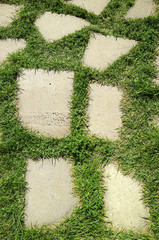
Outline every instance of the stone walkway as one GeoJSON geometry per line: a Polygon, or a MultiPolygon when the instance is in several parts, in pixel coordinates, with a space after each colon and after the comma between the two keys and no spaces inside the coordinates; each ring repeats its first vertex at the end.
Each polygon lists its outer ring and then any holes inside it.
{"type": "MultiPolygon", "coordinates": [[[[71,99],[73,92],[74,72],[58,71],[57,72],[51,71],[47,72],[42,69],[37,70],[33,69],[24,69],[17,80],[19,89],[18,96],[18,102],[19,116],[22,124],[29,129],[32,129],[36,134],[46,136],[57,138],[62,138],[70,134],[71,104],[71,99]]],[[[69,216],[74,208],[78,206],[78,200],[73,193],[73,184],[71,174],[71,164],[61,158],[59,159],[48,159],[40,160],[36,162],[28,159],[26,172],[27,190],[26,195],[25,222],[26,226],[36,225],[39,226],[46,224],[53,225],[62,220],[65,216],[69,216]]],[[[104,179],[106,190],[104,195],[106,214],[106,218],[116,227],[120,229],[145,231],[149,228],[145,218],[149,217],[149,211],[142,200],[142,187],[140,183],[128,176],[123,176],[121,172],[117,170],[117,165],[109,164],[104,169],[104,179]]],[[[123,94],[117,87],[102,85],[95,83],[89,85],[88,125],[89,134],[95,134],[97,137],[113,141],[118,138],[118,128],[122,127],[120,103],[123,94]]],[[[127,39],[95,33],[91,35],[82,60],[83,66],[95,69],[99,71],[103,71],[125,54],[129,54],[132,49],[136,47],[138,43],[132,39],[127,39]]],[[[44,39],[48,42],[53,42],[82,29],[89,27],[90,23],[83,19],[74,16],[49,12],[45,12],[35,21],[35,25],[44,39]]],[[[155,5],[152,0],[136,0],[135,4],[128,12],[124,18],[128,19],[144,18],[154,14],[155,5]]],[[[20,51],[25,48],[27,43],[24,40],[10,39],[0,40],[0,63],[4,62],[10,54],[20,51]]],[[[104,9],[109,4],[110,0],[73,0],[68,3],[99,15],[104,9]]],[[[23,6],[19,6],[4,4],[0,4],[0,26],[6,27],[10,25],[13,21],[12,17],[18,17],[18,12],[23,6]]],[[[156,63],[159,67],[159,59],[157,56],[156,63]]],[[[158,85],[159,80],[155,79],[158,85]]]]}

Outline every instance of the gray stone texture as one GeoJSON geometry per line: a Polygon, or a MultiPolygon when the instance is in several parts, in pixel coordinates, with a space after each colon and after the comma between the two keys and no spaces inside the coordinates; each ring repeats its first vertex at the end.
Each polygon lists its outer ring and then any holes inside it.
{"type": "Polygon", "coordinates": [[[38,28],[40,32],[45,39],[46,41],[51,42],[55,40],[58,40],[67,35],[70,34],[74,33],[74,32],[82,29],[82,28],[90,25],[90,23],[84,20],[74,16],[61,14],[53,13],[49,12],[45,12],[42,16],[35,21],[35,24],[38,28]]]}
{"type": "Polygon", "coordinates": [[[65,71],[57,72],[52,71],[48,72],[42,69],[36,70],[24,70],[18,80],[19,90],[18,97],[18,101],[19,115],[21,120],[24,125],[33,130],[37,131],[37,133],[45,136],[49,136],[61,138],[69,134],[70,132],[70,104],[73,86],[73,81],[74,73],[65,71]]]}
{"type": "Polygon", "coordinates": [[[91,84],[90,83],[90,88],[89,105],[88,109],[89,125],[89,130],[91,133],[96,135],[105,139],[110,138],[108,139],[114,140],[118,137],[117,130],[121,125],[121,118],[120,103],[122,96],[122,92],[120,91],[115,87],[107,86],[103,86],[99,84],[95,83],[91,84]]]}
{"type": "Polygon", "coordinates": [[[144,218],[149,218],[149,210],[145,205],[143,201],[142,189],[141,185],[138,181],[134,179],[129,176],[124,176],[117,168],[116,164],[110,164],[105,167],[104,172],[104,178],[106,190],[104,198],[105,203],[106,215],[106,220],[112,223],[117,229],[121,230],[126,229],[124,230],[142,231],[144,232],[148,230],[148,221],[144,218]]]}
{"type": "Polygon", "coordinates": [[[142,19],[146,17],[151,16],[155,14],[155,8],[156,6],[153,0],[136,0],[134,6],[131,8],[129,10],[125,18],[127,19],[131,18],[130,19],[142,18],[142,19]]]}
{"type": "Polygon", "coordinates": [[[93,34],[90,39],[83,58],[83,64],[90,67],[95,68],[98,70],[103,70],[105,69],[120,57],[123,55],[128,53],[137,43],[136,41],[127,39],[117,38],[113,36],[106,36],[99,34],[93,34]]]}
{"type": "Polygon", "coordinates": [[[73,209],[78,202],[77,198],[73,194],[73,184],[71,178],[71,166],[66,160],[59,158],[61,159],[48,159],[40,160],[35,162],[30,159],[27,162],[27,170],[26,174],[27,188],[25,199],[26,206],[25,207],[25,225],[28,227],[34,225],[38,226],[45,225],[53,225],[57,223],[67,216],[71,214],[73,209]]]}
{"type": "Polygon", "coordinates": [[[18,6],[14,5],[4,4],[0,3],[0,26],[4,27],[8,26],[13,20],[13,17],[17,16],[17,12],[19,11],[22,6],[18,6]]]}
{"type": "Polygon", "coordinates": [[[94,0],[96,1],[92,0],[74,0],[67,2],[70,3],[85,9],[88,11],[95,13],[97,15],[99,15],[107,5],[110,1],[111,0],[94,0]]]}
{"type": "Polygon", "coordinates": [[[0,40],[0,64],[7,58],[9,54],[14,53],[17,51],[22,49],[25,48],[26,44],[26,42],[25,41],[21,39],[20,40],[16,39],[18,40],[14,39],[8,39],[6,40],[0,40]]]}

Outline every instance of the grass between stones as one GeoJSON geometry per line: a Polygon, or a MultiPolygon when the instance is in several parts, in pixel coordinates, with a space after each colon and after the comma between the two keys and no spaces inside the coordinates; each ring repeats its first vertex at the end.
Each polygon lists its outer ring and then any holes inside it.
{"type": "Polygon", "coordinates": [[[155,58],[157,53],[159,21],[158,15],[152,16],[145,19],[125,20],[125,16],[129,8],[134,4],[134,0],[112,0],[99,16],[78,7],[67,4],[61,0],[41,0],[37,1],[27,0],[1,0],[0,3],[17,4],[23,4],[19,17],[13,21],[12,25],[5,28],[0,27],[0,39],[14,38],[26,40],[27,44],[25,49],[9,56],[0,68],[1,93],[0,97],[2,102],[1,109],[0,129],[2,133],[0,145],[1,157],[1,212],[0,231],[1,239],[75,239],[159,239],[159,230],[158,226],[159,220],[158,207],[158,184],[159,128],[153,122],[158,115],[159,103],[159,86],[154,83],[157,72],[155,66],[155,58]],[[20,124],[17,109],[17,78],[24,68],[34,69],[59,70],[67,70],[75,72],[71,110],[71,135],[61,139],[41,137],[30,131],[20,124]],[[74,165],[74,178],[76,194],[80,197],[80,206],[76,208],[71,216],[52,229],[45,227],[39,228],[24,228],[24,208],[26,160],[30,158],[34,160],[41,158],[55,158],[62,157],[70,159],[74,165]],[[104,220],[104,201],[103,166],[112,161],[116,161],[122,170],[133,175],[144,184],[144,200],[150,210],[150,230],[146,233],[127,232],[108,227],[104,220]],[[87,131],[88,120],[86,116],[86,110],[88,106],[88,87],[91,82],[96,82],[107,85],[116,86],[123,92],[123,99],[121,104],[122,112],[122,126],[119,130],[120,140],[110,141],[99,139],[94,136],[88,138],[87,131]],[[139,44],[127,54],[115,62],[108,68],[101,72],[91,68],[82,66],[82,58],[92,32],[136,40],[139,44]],[[68,14],[87,20],[91,25],[73,34],[52,43],[47,43],[40,34],[34,23],[37,18],[46,11],[68,14]]]}

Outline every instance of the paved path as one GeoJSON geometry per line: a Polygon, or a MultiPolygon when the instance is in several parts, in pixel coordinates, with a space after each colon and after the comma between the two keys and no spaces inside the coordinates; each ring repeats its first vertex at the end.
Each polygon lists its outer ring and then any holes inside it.
{"type": "MultiPolygon", "coordinates": [[[[70,122],[71,100],[73,92],[74,76],[74,72],[59,71],[59,72],[29,69],[24,69],[17,81],[19,86],[18,99],[19,116],[23,125],[37,134],[52,137],[62,138],[70,134],[70,122]]],[[[55,224],[62,220],[65,216],[70,215],[73,209],[78,206],[78,199],[73,192],[73,182],[70,169],[74,167],[64,159],[46,159],[35,162],[29,159],[27,163],[26,180],[28,184],[28,189],[26,193],[26,212],[25,224],[28,226],[32,225],[55,224]]],[[[113,225],[120,229],[146,231],[148,227],[145,218],[149,217],[149,211],[142,200],[142,187],[140,183],[128,176],[123,176],[121,172],[117,170],[117,166],[112,164],[105,167],[104,172],[104,177],[105,185],[107,189],[104,196],[105,204],[107,211],[106,217],[111,221],[113,225]]],[[[120,108],[120,104],[122,97],[122,93],[117,87],[102,85],[93,82],[89,87],[89,106],[87,111],[89,122],[89,130],[88,134],[94,134],[99,137],[113,141],[118,138],[118,128],[122,125],[121,118],[122,112],[120,108]]],[[[132,39],[125,39],[96,33],[91,35],[82,60],[83,66],[96,69],[101,72],[103,71],[125,54],[129,54],[132,49],[136,47],[138,43],[132,39]]],[[[35,20],[35,25],[43,38],[49,43],[60,39],[75,32],[90,26],[89,22],[81,18],[64,14],[45,12],[35,20]]],[[[136,0],[135,4],[128,12],[124,18],[129,19],[144,18],[154,14],[155,5],[152,0],[136,0]]],[[[27,44],[26,40],[9,39],[4,40],[0,40],[0,63],[4,62],[10,54],[23,50],[27,44]]],[[[68,3],[99,15],[111,0],[73,0],[68,3]]],[[[12,17],[18,17],[18,11],[24,6],[19,6],[4,4],[0,4],[0,26],[9,27],[13,20],[12,17]]],[[[159,66],[158,56],[155,64],[159,66]]],[[[157,85],[159,80],[156,80],[157,85]]]]}

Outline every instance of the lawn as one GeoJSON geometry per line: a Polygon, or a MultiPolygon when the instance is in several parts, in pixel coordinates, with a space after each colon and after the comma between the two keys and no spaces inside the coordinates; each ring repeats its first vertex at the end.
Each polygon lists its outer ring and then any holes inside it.
{"type": "MultiPolygon", "coordinates": [[[[121,239],[125,240],[132,239],[146,240],[159,239],[159,197],[158,193],[159,183],[159,127],[155,122],[159,114],[159,87],[154,80],[157,76],[155,61],[157,53],[159,30],[159,19],[158,15],[145,18],[146,19],[125,20],[125,16],[129,8],[134,4],[135,0],[111,0],[102,13],[98,16],[83,9],[69,4],[61,0],[0,0],[1,3],[24,5],[18,16],[9,27],[0,27],[0,39],[14,38],[26,40],[27,45],[25,49],[10,55],[0,67],[1,101],[1,115],[0,122],[1,140],[0,145],[1,163],[0,167],[1,175],[0,187],[1,191],[1,204],[0,239],[5,240],[57,239],[62,240],[121,239]],[[17,107],[17,93],[18,89],[17,78],[23,69],[37,69],[69,71],[74,71],[75,75],[71,103],[71,132],[69,136],[58,139],[39,136],[34,132],[25,128],[20,122],[17,107]],[[24,225],[24,214],[26,183],[25,179],[26,167],[26,161],[29,157],[34,160],[59,157],[68,158],[74,166],[74,181],[76,194],[80,200],[80,204],[73,212],[71,216],[52,228],[45,226],[38,228],[34,227],[27,229],[24,225]],[[150,215],[150,230],[146,233],[142,233],[130,231],[119,231],[105,222],[103,171],[103,166],[114,161],[117,162],[123,172],[132,175],[144,184],[143,192],[145,204],[149,207],[150,215]],[[105,140],[89,135],[87,130],[88,124],[87,110],[88,104],[88,90],[91,82],[96,82],[106,85],[116,86],[124,93],[121,104],[122,114],[122,126],[119,130],[120,139],[115,141],[105,140]],[[82,59],[90,37],[91,33],[99,33],[123,38],[132,39],[138,42],[137,46],[102,72],[82,65],[82,59]],[[68,14],[84,19],[91,23],[91,25],[51,43],[46,42],[34,24],[35,20],[46,11],[68,14]]],[[[154,0],[155,4],[159,4],[158,0],[154,0]]]]}

